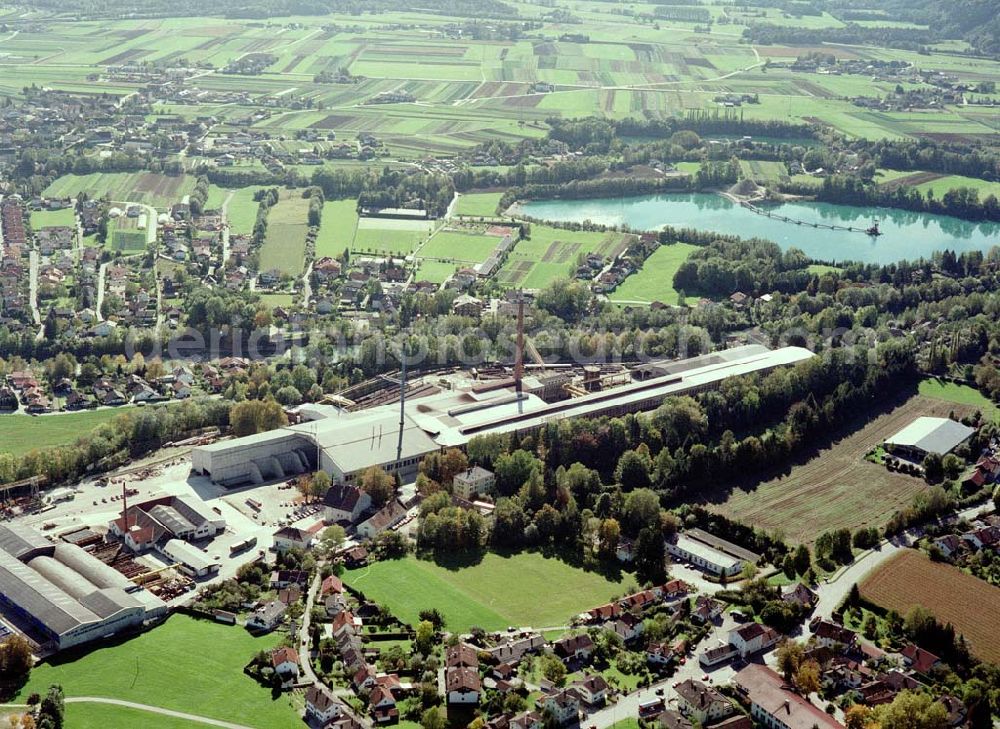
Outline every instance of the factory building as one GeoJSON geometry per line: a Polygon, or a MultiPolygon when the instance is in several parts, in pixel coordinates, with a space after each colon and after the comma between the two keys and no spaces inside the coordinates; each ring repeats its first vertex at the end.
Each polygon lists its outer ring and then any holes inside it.
{"type": "MultiPolygon", "coordinates": [[[[338,410],[321,419],[242,438],[195,448],[192,452],[192,470],[226,486],[280,479],[319,467],[340,483],[353,483],[363,470],[375,464],[405,479],[415,476],[419,462],[429,453],[448,447],[463,447],[477,435],[532,432],[550,422],[577,417],[617,416],[656,409],[669,396],[690,395],[717,387],[726,378],[768,371],[809,359],[813,354],[804,348],[788,347],[773,350],[757,345],[749,345],[678,361],[649,366],[632,372],[628,382],[603,389],[598,378],[561,390],[576,396],[551,402],[544,399],[545,387],[540,378],[524,378],[520,389],[512,382],[498,386],[482,387],[475,383],[404,402],[401,432],[399,403],[353,412],[338,410]]],[[[565,382],[566,376],[561,373],[556,382],[565,382]]]]}
{"type": "Polygon", "coordinates": [[[33,529],[12,525],[0,525],[0,608],[16,622],[26,626],[33,636],[51,643],[60,650],[112,635],[120,631],[141,626],[145,620],[164,614],[165,606],[159,599],[146,592],[122,575],[75,544],[63,543],[55,544],[33,529]]]}
{"type": "Polygon", "coordinates": [[[222,517],[207,509],[198,500],[179,496],[166,496],[133,505],[123,505],[123,516],[110,522],[109,529],[111,533],[123,539],[128,547],[136,552],[141,552],[174,538],[189,541],[196,541],[213,537],[225,530],[226,522],[222,517]]]}

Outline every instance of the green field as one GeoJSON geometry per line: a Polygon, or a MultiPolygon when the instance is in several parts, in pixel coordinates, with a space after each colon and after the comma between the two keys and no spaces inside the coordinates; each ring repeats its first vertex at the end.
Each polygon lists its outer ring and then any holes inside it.
{"type": "Polygon", "coordinates": [[[31,227],[35,230],[46,227],[66,226],[75,227],[76,225],[75,210],[71,207],[53,211],[32,211],[30,218],[31,227]]]}
{"type": "Polygon", "coordinates": [[[839,273],[842,269],[838,267],[824,264],[811,264],[807,267],[807,271],[812,274],[821,275],[828,273],[839,273]]]}
{"type": "Polygon", "coordinates": [[[113,727],[155,727],[155,729],[204,729],[205,724],[153,713],[139,709],[95,703],[73,703],[66,706],[66,726],[72,729],[109,729],[113,727]]]}
{"type": "Polygon", "coordinates": [[[273,309],[277,307],[289,308],[293,302],[293,294],[287,294],[277,293],[275,294],[261,294],[260,299],[269,309],[273,309]]]}
{"type": "Polygon", "coordinates": [[[435,225],[435,221],[376,219],[378,218],[359,218],[357,225],[353,243],[351,247],[353,252],[401,256],[410,255],[417,246],[428,238],[435,225]]]}
{"type": "MultiPolygon", "coordinates": [[[[240,628],[224,626],[175,615],[164,624],[128,641],[94,650],[73,660],[59,656],[57,664],[42,663],[33,670],[29,681],[14,700],[22,700],[33,692],[43,693],[53,683],[61,684],[67,696],[94,696],[120,699],[265,729],[294,729],[301,726],[301,720],[285,693],[272,702],[270,692],[242,673],[242,668],[258,651],[272,647],[279,641],[276,634],[256,639],[240,628]]],[[[83,710],[85,721],[103,719],[110,722],[99,726],[174,726],[187,728],[185,724],[159,724],[158,718],[147,715],[140,724],[128,724],[137,717],[135,712],[118,713],[117,708],[89,706],[83,710]]]]}
{"type": "MultiPolygon", "coordinates": [[[[106,247],[110,250],[132,252],[146,250],[148,236],[146,229],[138,229],[138,218],[129,218],[124,215],[109,223],[106,247]]],[[[146,225],[152,224],[147,220],[146,225]]]]}
{"type": "Polygon", "coordinates": [[[658,301],[669,304],[677,304],[678,293],[673,286],[673,278],[680,266],[697,247],[687,243],[676,243],[659,247],[644,263],[640,270],[626,279],[608,298],[612,301],[638,301],[647,302],[658,301]]]}
{"type": "Polygon", "coordinates": [[[449,567],[411,557],[398,560],[378,562],[366,568],[345,572],[344,581],[391,610],[401,620],[413,624],[417,623],[420,610],[436,606],[446,618],[448,628],[453,631],[466,631],[472,626],[479,626],[487,630],[499,630],[510,625],[540,627],[564,625],[576,614],[628,592],[636,586],[631,575],[623,575],[619,581],[611,581],[601,575],[570,566],[560,560],[535,553],[522,553],[509,557],[487,552],[476,565],[465,567],[449,567]]]}
{"type": "Polygon", "coordinates": [[[195,178],[189,175],[170,176],[151,172],[138,172],[134,173],[93,173],[85,175],[66,175],[58,178],[46,188],[43,194],[48,197],[74,197],[84,191],[92,198],[108,196],[112,202],[131,202],[148,204],[158,208],[164,209],[177,202],[194,190],[195,178]]]}
{"type": "Polygon", "coordinates": [[[960,188],[971,188],[977,190],[979,199],[983,200],[990,195],[1000,198],[1000,183],[987,181],[975,178],[958,175],[949,175],[917,186],[917,189],[926,194],[931,190],[937,199],[941,199],[949,190],[960,188]]]}
{"type": "Polygon", "coordinates": [[[962,405],[969,405],[977,408],[988,418],[1000,421],[1000,408],[983,395],[980,391],[971,386],[935,379],[924,379],[919,384],[918,390],[921,395],[962,405]]]}
{"type": "Polygon", "coordinates": [[[0,415],[0,453],[23,454],[35,449],[70,444],[98,426],[127,411],[127,408],[108,408],[98,410],[35,416],[19,414],[0,415]]]}
{"type": "Polygon", "coordinates": [[[496,215],[496,210],[503,193],[470,193],[460,195],[455,211],[455,215],[465,216],[488,217],[496,215]]]}
{"type": "Polygon", "coordinates": [[[231,232],[237,234],[248,234],[252,233],[256,218],[259,205],[253,198],[254,194],[261,188],[255,187],[237,189],[227,207],[226,216],[231,232]]]}
{"type": "Polygon", "coordinates": [[[419,267],[415,279],[417,281],[429,281],[440,284],[453,274],[460,266],[454,263],[435,261],[423,259],[417,259],[419,263],[419,267]]]}
{"type": "Polygon", "coordinates": [[[308,231],[308,219],[309,199],[303,198],[299,190],[283,191],[280,201],[271,208],[268,214],[267,232],[260,250],[260,271],[267,271],[277,269],[283,274],[293,276],[301,274],[305,261],[306,235],[308,231]]]}
{"type": "Polygon", "coordinates": [[[581,255],[594,252],[609,256],[620,250],[626,235],[619,233],[607,233],[592,231],[570,231],[539,224],[531,224],[531,238],[519,240],[498,275],[499,283],[508,286],[521,286],[529,289],[540,288],[555,278],[571,276],[581,255]]]}
{"type": "Polygon", "coordinates": [[[325,256],[337,257],[350,247],[354,237],[358,219],[356,199],[345,199],[344,200],[326,201],[324,205],[319,233],[316,243],[316,257],[320,258],[325,256]]]}
{"type": "Polygon", "coordinates": [[[436,233],[420,250],[420,257],[462,262],[467,265],[478,263],[486,259],[501,241],[499,237],[478,234],[457,229],[446,228],[436,233]]]}

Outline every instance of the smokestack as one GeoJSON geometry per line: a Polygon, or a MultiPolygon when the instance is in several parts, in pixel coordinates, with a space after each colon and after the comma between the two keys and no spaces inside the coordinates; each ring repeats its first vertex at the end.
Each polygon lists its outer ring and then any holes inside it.
{"type": "Polygon", "coordinates": [[[129,529],[127,514],[127,491],[126,482],[127,481],[123,480],[122,484],[123,514],[124,531],[127,535],[129,529]]]}
{"type": "Polygon", "coordinates": [[[402,457],[403,440],[403,436],[405,424],[405,404],[407,359],[405,346],[406,340],[404,339],[401,349],[401,364],[400,387],[400,415],[397,445],[397,469],[402,457]]]}
{"type": "Polygon", "coordinates": [[[516,348],[514,374],[516,391],[519,395],[522,390],[524,346],[524,307],[523,292],[519,290],[517,304],[517,323],[516,348]]]}

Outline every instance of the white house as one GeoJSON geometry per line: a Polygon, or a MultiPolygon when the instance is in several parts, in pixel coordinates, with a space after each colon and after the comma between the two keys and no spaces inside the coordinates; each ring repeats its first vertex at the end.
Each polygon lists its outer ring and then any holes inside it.
{"type": "Polygon", "coordinates": [[[758,623],[750,623],[733,630],[729,634],[729,642],[743,658],[767,649],[776,644],[781,638],[781,634],[771,628],[758,623]]]}
{"type": "Polygon", "coordinates": [[[568,689],[563,689],[542,695],[536,701],[536,706],[543,711],[548,711],[557,725],[565,725],[578,721],[580,708],[579,699],[575,691],[568,689]]]}
{"type": "Polygon", "coordinates": [[[305,694],[307,718],[322,727],[342,714],[342,706],[325,686],[318,684],[310,687],[305,694]]]}
{"type": "Polygon", "coordinates": [[[467,500],[472,500],[475,495],[488,495],[492,493],[495,485],[495,477],[493,473],[478,466],[474,466],[454,476],[453,483],[453,494],[467,500]]]}
{"type": "Polygon", "coordinates": [[[713,723],[728,716],[734,712],[734,708],[730,701],[715,688],[692,679],[688,679],[677,685],[676,690],[678,697],[678,707],[683,714],[695,720],[702,725],[713,723]]]}
{"type": "Polygon", "coordinates": [[[475,668],[459,666],[446,669],[446,681],[447,699],[449,704],[478,704],[479,698],[482,686],[478,672],[475,668]]]}
{"type": "Polygon", "coordinates": [[[299,679],[299,661],[297,653],[294,649],[287,647],[283,647],[275,650],[271,654],[271,665],[275,672],[282,680],[282,685],[290,685],[299,679]]]}
{"type": "Polygon", "coordinates": [[[294,549],[298,549],[307,550],[312,541],[313,536],[310,532],[290,526],[284,526],[277,530],[273,535],[273,545],[276,552],[284,552],[294,549]]]}
{"type": "Polygon", "coordinates": [[[251,630],[268,631],[273,630],[281,621],[285,615],[286,607],[280,600],[273,600],[254,611],[247,620],[246,627],[251,630]]]}
{"type": "Polygon", "coordinates": [[[583,679],[576,681],[571,684],[571,688],[576,691],[582,701],[589,706],[600,706],[605,703],[609,686],[603,677],[599,675],[586,675],[583,679]]]}
{"type": "Polygon", "coordinates": [[[335,484],[329,489],[324,497],[325,521],[329,523],[345,522],[354,523],[359,519],[361,515],[371,507],[371,498],[367,493],[356,487],[348,484],[335,484]]]}

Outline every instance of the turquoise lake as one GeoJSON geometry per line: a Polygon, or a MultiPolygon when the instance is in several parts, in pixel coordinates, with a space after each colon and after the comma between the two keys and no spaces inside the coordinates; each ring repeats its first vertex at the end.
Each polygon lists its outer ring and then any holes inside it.
{"type": "Polygon", "coordinates": [[[586,220],[605,225],[627,225],[636,230],[657,230],[666,225],[707,230],[749,238],[756,237],[772,240],[784,249],[797,247],[816,260],[839,262],[851,260],[883,264],[909,259],[928,258],[933,252],[949,249],[958,253],[975,250],[986,251],[1000,243],[1000,223],[974,223],[950,217],[882,208],[869,208],[811,202],[792,202],[766,207],[774,214],[802,221],[802,225],[784,222],[755,213],[721,196],[707,193],[688,194],[667,194],[625,198],[526,201],[518,206],[521,214],[540,219],[564,222],[582,222],[586,220]],[[882,235],[876,238],[863,233],[813,228],[812,223],[867,228],[873,219],[878,219],[882,235]]]}

